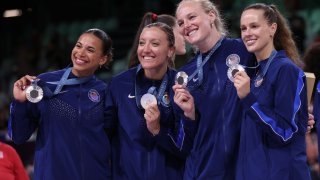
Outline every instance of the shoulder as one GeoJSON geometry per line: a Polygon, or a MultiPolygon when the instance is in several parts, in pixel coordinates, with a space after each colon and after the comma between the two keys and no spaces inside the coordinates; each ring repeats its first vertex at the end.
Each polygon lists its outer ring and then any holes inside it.
{"type": "Polygon", "coordinates": [[[238,47],[243,49],[247,49],[246,48],[243,42],[240,38],[227,38],[226,36],[222,42],[223,45],[226,46],[231,47],[229,46],[238,47]]]}
{"type": "Polygon", "coordinates": [[[137,69],[137,67],[132,67],[134,68],[131,68],[127,70],[113,76],[111,80],[112,81],[116,81],[128,79],[132,79],[132,78],[134,79],[137,69]]]}
{"type": "Polygon", "coordinates": [[[302,69],[295,64],[285,53],[284,51],[278,51],[277,55],[275,57],[275,61],[273,63],[274,68],[278,69],[282,71],[282,70],[293,71],[302,71],[302,69]]]}
{"type": "Polygon", "coordinates": [[[9,145],[4,143],[0,143],[0,150],[6,153],[15,154],[16,152],[16,151],[13,147],[9,145]]]}
{"type": "Polygon", "coordinates": [[[137,67],[132,67],[134,68],[131,68],[118,74],[114,75],[111,79],[108,84],[108,88],[111,89],[117,89],[126,84],[127,85],[136,83],[135,82],[136,73],[137,71],[137,67]]]}
{"type": "Polygon", "coordinates": [[[62,75],[66,70],[67,68],[63,69],[62,69],[54,71],[46,72],[39,75],[38,74],[38,78],[40,78],[42,80],[53,80],[60,79],[62,75]]]}

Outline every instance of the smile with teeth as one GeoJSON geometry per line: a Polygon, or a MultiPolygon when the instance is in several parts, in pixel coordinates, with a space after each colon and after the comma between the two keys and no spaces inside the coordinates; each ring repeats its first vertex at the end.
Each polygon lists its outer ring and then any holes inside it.
{"type": "Polygon", "coordinates": [[[248,45],[253,45],[251,44],[255,43],[256,39],[250,39],[246,41],[247,46],[248,45]]]}
{"type": "Polygon", "coordinates": [[[152,60],[154,58],[151,56],[143,56],[143,59],[146,60],[152,60]]]}
{"type": "Polygon", "coordinates": [[[86,61],[76,58],[75,61],[77,64],[85,64],[86,62],[86,61]]]}
{"type": "Polygon", "coordinates": [[[193,30],[187,33],[188,37],[189,36],[193,35],[196,31],[197,30],[193,30]]]}

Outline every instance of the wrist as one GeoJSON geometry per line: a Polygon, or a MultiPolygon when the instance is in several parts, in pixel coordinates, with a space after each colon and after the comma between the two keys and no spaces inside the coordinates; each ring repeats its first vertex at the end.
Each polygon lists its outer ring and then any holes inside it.
{"type": "Polygon", "coordinates": [[[195,120],[195,110],[193,107],[190,111],[186,111],[184,112],[184,116],[192,120],[195,120]]]}
{"type": "Polygon", "coordinates": [[[155,136],[158,135],[160,131],[160,127],[156,127],[158,128],[153,129],[151,133],[154,137],[155,136]]]}

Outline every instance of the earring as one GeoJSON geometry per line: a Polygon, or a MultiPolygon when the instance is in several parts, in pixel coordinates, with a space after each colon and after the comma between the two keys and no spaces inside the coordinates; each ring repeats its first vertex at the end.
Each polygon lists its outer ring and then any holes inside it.
{"type": "Polygon", "coordinates": [[[210,25],[211,28],[213,28],[214,22],[211,22],[210,25]]]}

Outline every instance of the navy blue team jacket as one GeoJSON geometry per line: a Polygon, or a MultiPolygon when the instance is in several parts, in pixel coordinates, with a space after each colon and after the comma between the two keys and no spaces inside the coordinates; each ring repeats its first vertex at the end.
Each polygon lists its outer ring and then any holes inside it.
{"type": "MultiPolygon", "coordinates": [[[[59,94],[50,97],[48,87],[52,92],[57,86],[45,83],[44,91],[45,97],[38,103],[34,104],[29,102],[21,103],[13,101],[11,105],[11,111],[9,125],[9,134],[14,142],[19,144],[27,141],[34,131],[37,131],[37,135],[35,151],[35,165],[34,180],[55,180],[72,179],[76,180],[97,179],[111,179],[111,173],[110,160],[111,150],[110,145],[105,128],[106,122],[104,118],[104,105],[106,84],[93,76],[90,80],[82,84],[64,86],[59,94]]],[[[45,73],[38,77],[45,82],[59,81],[66,69],[45,73]]],[[[69,78],[76,78],[71,72],[69,78]]]]}
{"type": "MultiPolygon", "coordinates": [[[[320,153],[320,81],[318,81],[316,85],[317,86],[316,91],[314,95],[313,104],[313,112],[314,118],[316,122],[316,126],[318,137],[318,150],[320,153]]],[[[320,165],[320,156],[319,154],[318,162],[320,165]]]]}
{"type": "MultiPolygon", "coordinates": [[[[242,180],[269,179],[304,180],[310,179],[309,171],[306,161],[306,154],[305,135],[307,127],[308,113],[307,97],[304,72],[299,68],[285,55],[284,51],[278,51],[278,52],[270,65],[261,85],[256,87],[254,77],[251,86],[251,92],[242,101],[244,108],[244,113],[242,122],[240,146],[239,157],[237,167],[237,179],[242,180]]],[[[267,63],[268,59],[260,62],[260,71],[264,69],[267,63]]]]}
{"type": "MultiPolygon", "coordinates": [[[[235,170],[239,141],[242,109],[240,107],[240,102],[235,88],[232,82],[227,77],[228,66],[226,64],[226,60],[231,57],[239,57],[240,64],[245,65],[254,64],[255,60],[254,56],[248,52],[240,39],[234,39],[224,38],[220,46],[212,55],[203,68],[203,82],[199,83],[197,75],[187,84],[195,100],[196,106],[201,116],[199,120],[199,124],[198,131],[196,135],[191,153],[186,162],[186,167],[184,175],[184,179],[209,179],[222,180],[235,179],[235,170]]],[[[197,58],[199,55],[198,53],[191,61],[177,71],[184,71],[190,76],[197,68],[197,58]]],[[[207,52],[204,56],[208,54],[207,52]]]]}
{"type": "Polygon", "coordinates": [[[172,86],[174,82],[175,71],[171,69],[167,70],[168,81],[163,95],[159,101],[158,106],[161,113],[160,124],[160,131],[158,135],[154,136],[148,131],[144,117],[144,110],[140,104],[140,99],[143,94],[147,93],[148,89],[153,85],[158,91],[162,81],[157,81],[148,79],[143,76],[143,69],[138,69],[139,65],[114,77],[110,82],[108,88],[106,108],[106,115],[112,124],[108,125],[113,132],[111,135],[112,141],[112,149],[113,179],[132,179],[147,180],[182,179],[185,158],[188,154],[192,146],[193,139],[197,129],[197,121],[192,121],[184,117],[174,117],[173,112],[173,97],[172,86]]]}

